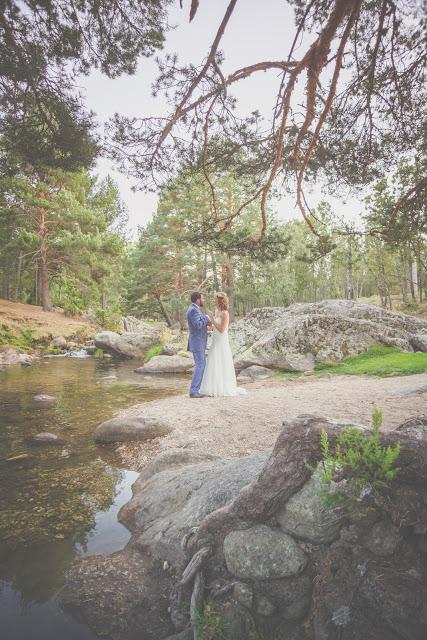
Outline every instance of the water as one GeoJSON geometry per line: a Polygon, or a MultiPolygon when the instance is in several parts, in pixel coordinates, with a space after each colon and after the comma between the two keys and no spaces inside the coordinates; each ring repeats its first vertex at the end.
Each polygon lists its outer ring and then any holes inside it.
{"type": "Polygon", "coordinates": [[[188,385],[187,380],[174,377],[145,378],[134,373],[135,363],[129,362],[100,361],[77,352],[74,357],[47,358],[29,367],[12,367],[0,374],[0,637],[11,640],[96,640],[91,631],[62,611],[58,604],[57,595],[63,584],[65,573],[79,555],[111,553],[124,547],[131,535],[117,520],[117,514],[122,505],[129,500],[136,472],[122,468],[113,446],[96,446],[93,440],[93,431],[99,423],[113,416],[119,409],[138,403],[182,393],[188,385]],[[51,432],[58,436],[60,444],[35,446],[30,439],[41,432],[51,432]],[[56,397],[55,401],[36,402],[33,397],[38,394],[45,394],[56,397]]]}

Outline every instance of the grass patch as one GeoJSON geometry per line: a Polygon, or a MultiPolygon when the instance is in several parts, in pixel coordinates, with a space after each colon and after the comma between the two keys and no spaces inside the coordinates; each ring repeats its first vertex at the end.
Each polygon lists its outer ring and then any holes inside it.
{"type": "Polygon", "coordinates": [[[326,362],[317,364],[313,372],[292,372],[279,369],[276,373],[277,378],[286,379],[298,377],[303,375],[320,376],[328,374],[343,375],[367,375],[377,377],[387,377],[397,375],[413,375],[427,371],[427,353],[417,352],[404,352],[395,347],[388,347],[380,345],[373,345],[368,351],[358,355],[348,357],[339,362],[326,362]]]}
{"type": "Polygon", "coordinates": [[[150,348],[147,352],[144,359],[144,362],[148,362],[152,357],[160,355],[163,348],[163,344],[157,344],[150,347],[150,348]]]}
{"type": "Polygon", "coordinates": [[[16,347],[24,350],[28,350],[32,349],[36,346],[36,342],[34,337],[30,329],[23,329],[19,331],[15,332],[8,327],[3,325],[0,331],[0,345],[8,345],[16,347]]]}

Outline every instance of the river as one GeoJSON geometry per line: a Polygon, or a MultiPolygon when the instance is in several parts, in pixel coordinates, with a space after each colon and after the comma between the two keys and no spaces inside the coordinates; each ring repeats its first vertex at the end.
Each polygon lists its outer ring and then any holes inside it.
{"type": "Polygon", "coordinates": [[[52,357],[43,359],[28,367],[11,367],[0,373],[0,637],[10,640],[95,640],[95,636],[87,627],[71,617],[60,608],[57,595],[63,584],[65,573],[79,555],[109,553],[124,548],[131,534],[116,520],[120,507],[131,497],[131,485],[137,476],[136,472],[122,467],[113,446],[96,446],[93,440],[93,431],[99,423],[111,417],[120,409],[138,403],[183,393],[189,383],[185,379],[174,377],[147,378],[134,373],[135,363],[72,357],[52,357]],[[31,440],[39,432],[51,432],[58,436],[60,444],[35,446],[31,440]],[[35,401],[36,394],[47,394],[56,398],[52,401],[35,401]]]}

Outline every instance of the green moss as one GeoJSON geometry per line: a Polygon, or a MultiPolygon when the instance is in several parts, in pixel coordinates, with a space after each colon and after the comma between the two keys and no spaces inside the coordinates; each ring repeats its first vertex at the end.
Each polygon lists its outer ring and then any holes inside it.
{"type": "Polygon", "coordinates": [[[160,355],[162,350],[163,346],[162,344],[157,344],[150,347],[150,348],[147,352],[144,359],[145,362],[148,362],[152,357],[160,355]]]}

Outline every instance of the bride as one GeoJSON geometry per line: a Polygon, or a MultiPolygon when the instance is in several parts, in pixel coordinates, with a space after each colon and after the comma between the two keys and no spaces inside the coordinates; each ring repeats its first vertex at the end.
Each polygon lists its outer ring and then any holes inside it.
{"type": "Polygon", "coordinates": [[[222,292],[215,293],[215,314],[209,313],[213,328],[212,343],[208,354],[205,368],[200,390],[200,395],[205,396],[233,396],[246,394],[246,390],[237,387],[236,378],[232,354],[229,342],[228,332],[229,320],[229,303],[227,295],[222,292]]]}

